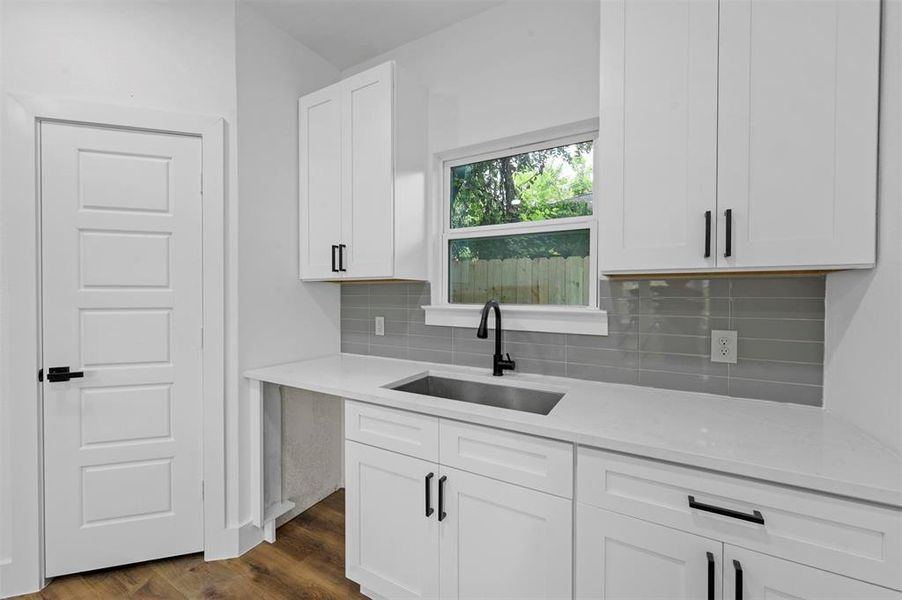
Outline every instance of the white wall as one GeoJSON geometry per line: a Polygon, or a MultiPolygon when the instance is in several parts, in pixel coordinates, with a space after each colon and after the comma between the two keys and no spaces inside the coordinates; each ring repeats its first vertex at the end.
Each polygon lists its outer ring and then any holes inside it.
{"type": "Polygon", "coordinates": [[[830,274],[827,279],[826,343],[824,392],[826,409],[852,421],[898,451],[902,452],[902,0],[885,0],[883,10],[883,31],[878,198],[878,263],[876,269],[830,274]]]}
{"type": "MultiPolygon", "coordinates": [[[[10,460],[11,448],[11,438],[9,430],[9,421],[8,390],[5,384],[0,381],[0,597],[5,589],[4,574],[11,557],[11,486],[10,460]]],[[[7,360],[8,348],[3,342],[3,333],[10,318],[6,302],[8,291],[5,285],[5,256],[0,254],[0,310],[0,374],[8,372],[7,360]]],[[[4,118],[5,112],[5,80],[3,66],[3,44],[0,42],[0,206],[2,206],[2,194],[4,175],[2,168],[3,160],[4,118]]],[[[2,37],[5,17],[4,3],[0,0],[0,35],[2,37]]],[[[0,238],[0,251],[5,245],[4,240],[0,238]]],[[[5,234],[0,224],[0,237],[5,234]]]]}
{"type": "Polygon", "coordinates": [[[554,1],[515,0],[504,4],[410,43],[345,71],[347,75],[390,59],[412,72],[430,91],[430,151],[438,152],[598,117],[599,57],[598,23],[599,6],[597,1],[558,0],[554,1]]]}
{"type": "MultiPolygon", "coordinates": [[[[167,2],[133,1],[57,1],[5,0],[0,44],[1,68],[7,92],[67,97],[110,104],[136,106],[226,117],[229,146],[228,187],[229,238],[235,240],[237,210],[235,52],[235,8],[232,1],[167,2]]],[[[0,567],[1,595],[35,589],[39,583],[39,506],[37,500],[37,456],[25,444],[3,449],[3,462],[14,467],[1,472],[0,529],[5,545],[0,547],[0,562],[12,561],[0,567]]],[[[6,352],[0,365],[0,439],[9,440],[13,431],[20,435],[37,435],[37,415],[33,397],[11,397],[9,383],[12,378],[25,376],[33,387],[37,385],[30,364],[26,374],[10,368],[10,353],[6,352]]],[[[23,254],[23,248],[11,247],[12,229],[34,218],[31,199],[4,197],[0,198],[1,254],[5,266],[23,254]]],[[[22,320],[36,319],[33,306],[22,307],[21,290],[7,289],[5,276],[0,294],[0,346],[8,350],[13,332],[22,320]],[[11,303],[17,314],[9,315],[11,303]]],[[[227,312],[233,323],[237,306],[237,279],[228,278],[227,312]]],[[[227,341],[232,373],[236,373],[237,341],[233,331],[227,341]]],[[[36,361],[35,341],[16,345],[16,354],[28,354],[27,361],[36,361]]],[[[227,387],[232,406],[237,406],[237,374],[227,387]]],[[[232,487],[237,508],[237,475],[232,487]]],[[[237,447],[237,434],[226,441],[237,447]]],[[[228,416],[237,425],[236,410],[228,416]]],[[[12,156],[7,146],[4,158],[12,156]]],[[[227,259],[234,266],[234,254],[227,259]]]]}
{"type": "MultiPolygon", "coordinates": [[[[241,129],[241,142],[238,149],[240,210],[239,251],[239,371],[268,364],[298,360],[339,352],[339,289],[338,285],[302,283],[298,280],[298,135],[297,98],[338,80],[341,75],[336,68],[259,15],[256,10],[240,1],[237,14],[237,76],[238,118],[241,129]]],[[[298,438],[304,421],[316,418],[312,410],[287,412],[283,427],[286,444],[295,447],[305,442],[298,438]]],[[[248,430],[244,427],[241,438],[241,521],[249,518],[249,484],[246,480],[249,468],[248,430]]],[[[247,387],[242,385],[240,422],[246,425],[247,387]]]]}

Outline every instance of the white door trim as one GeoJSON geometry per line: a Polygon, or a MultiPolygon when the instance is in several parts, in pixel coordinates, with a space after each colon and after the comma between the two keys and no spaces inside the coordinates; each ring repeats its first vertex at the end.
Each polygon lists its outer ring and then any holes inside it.
{"type": "Polygon", "coordinates": [[[37,378],[40,353],[40,255],[39,122],[60,121],[192,135],[202,139],[203,233],[203,400],[204,546],[207,559],[237,555],[237,531],[230,531],[226,510],[226,387],[225,383],[227,267],[229,281],[235,281],[236,263],[227,260],[226,214],[231,210],[226,200],[225,125],[223,118],[43,97],[8,94],[5,99],[7,117],[3,143],[4,168],[2,175],[3,208],[0,239],[0,377],[0,413],[1,440],[7,440],[0,452],[0,529],[11,534],[9,546],[0,546],[0,597],[34,591],[44,586],[43,541],[42,397],[37,378]]]}

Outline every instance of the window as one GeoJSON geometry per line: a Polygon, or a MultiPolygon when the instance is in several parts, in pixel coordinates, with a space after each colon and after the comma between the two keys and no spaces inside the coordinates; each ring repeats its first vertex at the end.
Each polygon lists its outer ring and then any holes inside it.
{"type": "Polygon", "coordinates": [[[506,304],[585,307],[597,307],[595,264],[596,228],[593,210],[593,133],[577,136],[444,163],[443,298],[449,305],[482,304],[491,298],[506,304]]]}

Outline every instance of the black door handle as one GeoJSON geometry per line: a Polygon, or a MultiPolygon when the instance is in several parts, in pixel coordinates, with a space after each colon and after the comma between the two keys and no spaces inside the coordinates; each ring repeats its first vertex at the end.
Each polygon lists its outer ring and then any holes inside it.
{"type": "Polygon", "coordinates": [[[732,209],[727,209],[725,212],[725,248],[724,257],[732,257],[732,209]]]}
{"type": "Polygon", "coordinates": [[[50,367],[47,374],[47,382],[66,382],[74,378],[82,378],[85,374],[80,371],[70,371],[70,367],[67,366],[63,367],[50,367]]]}
{"type": "Polygon", "coordinates": [[[709,258],[711,254],[711,236],[712,216],[712,212],[709,210],[705,212],[705,238],[704,257],[709,258]]]}
{"type": "Polygon", "coordinates": [[[696,502],[694,496],[689,495],[688,498],[690,508],[733,518],[762,525],[766,524],[764,518],[758,510],[754,510],[752,515],[712,505],[696,502]]]}
{"type": "Polygon", "coordinates": [[[711,552],[707,552],[707,596],[708,600],[715,600],[715,561],[714,556],[711,552]]]}
{"type": "Polygon", "coordinates": [[[425,515],[428,519],[434,512],[434,510],[431,506],[431,481],[434,477],[434,473],[430,472],[425,477],[425,515]]]}
{"type": "Polygon", "coordinates": [[[331,245],[331,272],[338,272],[338,269],[336,267],[336,251],[340,247],[337,245],[331,245]]]}
{"type": "Polygon", "coordinates": [[[741,564],[738,560],[733,560],[733,565],[735,572],[735,600],[742,600],[743,588],[743,570],[741,564]]]}
{"type": "Polygon", "coordinates": [[[444,510],[444,484],[447,479],[446,475],[439,478],[438,487],[438,521],[442,521],[447,515],[444,510]]]}
{"type": "Polygon", "coordinates": [[[344,250],[347,246],[344,244],[338,244],[339,253],[339,257],[338,272],[346,272],[344,265],[344,250]]]}

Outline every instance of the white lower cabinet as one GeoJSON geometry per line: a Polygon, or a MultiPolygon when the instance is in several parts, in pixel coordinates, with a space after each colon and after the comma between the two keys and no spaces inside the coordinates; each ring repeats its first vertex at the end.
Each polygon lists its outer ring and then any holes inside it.
{"type": "Polygon", "coordinates": [[[570,500],[447,467],[441,467],[444,481],[442,521],[440,527],[440,589],[442,599],[572,599],[572,504],[570,500]]]}
{"type": "Polygon", "coordinates": [[[722,542],[650,523],[583,504],[578,504],[576,534],[576,599],[628,599],[645,600],[654,598],[711,600],[722,598],[721,572],[722,542]]]}
{"type": "Polygon", "coordinates": [[[346,538],[346,574],[373,600],[415,599],[434,600],[602,600],[902,600],[897,569],[902,537],[902,512],[657,461],[583,447],[577,449],[576,497],[571,499],[574,449],[570,444],[346,400],[345,422],[346,538]]]}
{"type": "Polygon", "coordinates": [[[512,600],[519,599],[567,600],[572,598],[572,484],[563,497],[513,483],[524,479],[524,465],[531,465],[535,485],[559,487],[555,482],[572,481],[573,445],[460,423],[442,428],[443,421],[411,413],[347,401],[345,414],[346,522],[346,576],[360,584],[362,593],[374,599],[512,600]],[[443,448],[449,461],[468,461],[469,471],[442,465],[443,456],[432,453],[437,447],[443,448]],[[359,439],[392,445],[431,460],[427,460],[362,443],[359,439]],[[523,462],[524,453],[529,453],[535,464],[523,462]]]}
{"type": "Polygon", "coordinates": [[[900,600],[902,594],[888,589],[756,552],[728,545],[724,545],[724,598],[734,600],[788,599],[797,600],[900,600]]]}
{"type": "Polygon", "coordinates": [[[412,598],[435,599],[439,594],[438,522],[435,514],[426,516],[425,490],[430,472],[433,480],[437,478],[437,464],[358,443],[347,441],[345,450],[346,484],[346,575],[367,590],[386,598],[412,598]]]}
{"type": "Polygon", "coordinates": [[[577,457],[575,596],[581,599],[644,599],[648,598],[748,600],[902,600],[899,585],[899,553],[902,518],[900,511],[671,464],[622,454],[580,447],[577,457]]]}
{"type": "Polygon", "coordinates": [[[346,445],[346,576],[360,584],[363,592],[376,598],[468,599],[538,599],[561,600],[572,598],[572,502],[566,499],[347,440],[346,445]]]}

